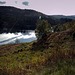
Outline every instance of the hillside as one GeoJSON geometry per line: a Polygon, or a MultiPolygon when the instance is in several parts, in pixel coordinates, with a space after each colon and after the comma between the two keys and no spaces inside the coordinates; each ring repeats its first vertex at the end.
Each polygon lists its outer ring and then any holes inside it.
{"type": "Polygon", "coordinates": [[[0,46],[0,75],[75,75],[75,27],[74,29],[75,24],[75,22],[71,27],[63,31],[57,32],[51,32],[47,34],[47,36],[42,39],[38,41],[34,41],[29,43],[11,44],[0,46]]]}
{"type": "Polygon", "coordinates": [[[2,30],[3,31],[10,32],[11,27],[12,28],[11,32],[13,32],[23,30],[34,30],[36,27],[36,23],[39,18],[39,16],[42,16],[42,19],[51,19],[49,20],[54,21],[52,18],[45,15],[41,13],[34,10],[29,10],[27,9],[23,10],[16,8],[12,7],[8,7],[0,6],[0,26],[2,27],[0,27],[2,30]]]}
{"type": "Polygon", "coordinates": [[[51,15],[54,17],[58,19],[64,18],[68,18],[73,19],[75,20],[75,15],[70,16],[58,15],[51,15]]]}
{"type": "Polygon", "coordinates": [[[39,16],[43,17],[40,19],[48,20],[48,21],[52,26],[58,24],[63,24],[67,22],[70,22],[74,19],[68,18],[64,18],[58,19],[52,16],[46,15],[37,11],[33,10],[29,9],[31,10],[27,9],[24,10],[16,8],[7,6],[0,6],[0,33],[5,32],[17,32],[23,30],[34,30],[36,27],[36,23],[39,18],[39,16]]]}

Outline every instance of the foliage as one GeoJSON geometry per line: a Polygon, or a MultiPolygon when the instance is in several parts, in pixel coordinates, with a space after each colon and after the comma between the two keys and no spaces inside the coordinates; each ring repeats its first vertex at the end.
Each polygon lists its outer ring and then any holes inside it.
{"type": "Polygon", "coordinates": [[[53,26],[54,32],[58,32],[66,30],[64,29],[66,28],[62,25],[58,24],[58,25],[53,26]]]}
{"type": "Polygon", "coordinates": [[[48,22],[47,20],[38,20],[37,25],[36,23],[37,26],[35,31],[37,39],[41,39],[41,38],[45,37],[51,28],[51,26],[48,22]]]}
{"type": "Polygon", "coordinates": [[[70,29],[74,29],[75,31],[75,21],[71,21],[73,22],[68,22],[62,25],[58,24],[54,26],[53,25],[54,32],[58,32],[63,31],[70,29]]]}

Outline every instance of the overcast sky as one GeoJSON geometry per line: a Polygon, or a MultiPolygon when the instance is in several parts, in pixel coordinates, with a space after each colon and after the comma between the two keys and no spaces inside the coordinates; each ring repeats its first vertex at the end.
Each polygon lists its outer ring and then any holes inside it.
{"type": "Polygon", "coordinates": [[[0,6],[14,6],[21,9],[31,9],[36,10],[45,14],[50,15],[75,15],[75,0],[0,0],[0,6]]]}

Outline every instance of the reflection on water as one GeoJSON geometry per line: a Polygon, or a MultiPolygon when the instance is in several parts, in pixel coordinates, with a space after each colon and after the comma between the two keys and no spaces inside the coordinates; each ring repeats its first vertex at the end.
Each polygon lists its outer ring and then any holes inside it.
{"type": "Polygon", "coordinates": [[[4,33],[0,34],[0,45],[12,43],[15,43],[15,40],[18,39],[20,43],[29,42],[36,40],[35,31],[28,30],[28,31],[25,32],[27,33],[20,33],[22,32],[16,33],[4,33]]]}

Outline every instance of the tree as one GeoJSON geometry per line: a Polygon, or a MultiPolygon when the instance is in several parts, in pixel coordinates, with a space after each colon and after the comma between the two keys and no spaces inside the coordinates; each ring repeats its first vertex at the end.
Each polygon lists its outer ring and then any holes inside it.
{"type": "Polygon", "coordinates": [[[51,26],[48,22],[47,20],[38,20],[36,25],[37,25],[35,32],[36,34],[37,39],[41,39],[41,38],[45,37],[51,28],[51,26]]]}

